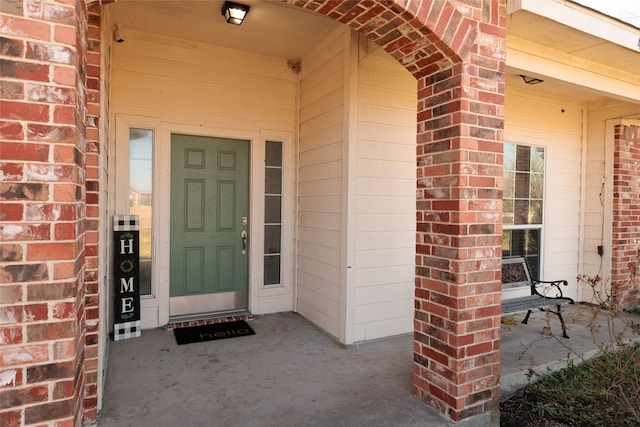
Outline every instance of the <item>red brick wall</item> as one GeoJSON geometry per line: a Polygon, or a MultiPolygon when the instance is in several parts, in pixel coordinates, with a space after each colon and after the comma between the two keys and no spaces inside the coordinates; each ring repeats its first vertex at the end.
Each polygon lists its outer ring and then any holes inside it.
{"type": "Polygon", "coordinates": [[[640,305],[640,279],[632,280],[632,274],[638,267],[640,251],[640,126],[619,125],[615,127],[614,150],[614,165],[612,245],[612,264],[611,281],[615,304],[620,308],[632,308],[640,305]]]}
{"type": "Polygon", "coordinates": [[[86,318],[85,341],[85,366],[84,421],[88,423],[97,419],[97,411],[99,339],[99,306],[100,302],[98,269],[99,265],[99,211],[100,173],[99,166],[100,144],[99,136],[100,106],[100,5],[95,3],[89,6],[87,42],[87,81],[86,88],[87,98],[86,139],[85,144],[86,162],[85,183],[86,191],[85,276],[85,314],[86,318]]]}
{"type": "Polygon", "coordinates": [[[496,415],[499,403],[500,335],[500,283],[502,212],[502,143],[503,137],[506,6],[504,0],[440,0],[420,2],[337,2],[325,0],[310,2],[291,1],[342,22],[365,34],[381,46],[417,77],[419,85],[417,167],[418,181],[417,210],[414,392],[453,421],[458,421],[486,412],[496,415]]]}
{"type": "Polygon", "coordinates": [[[84,384],[84,332],[85,146],[85,74],[84,35],[86,31],[86,14],[84,1],[29,2],[3,0],[0,12],[2,35],[0,97],[0,149],[2,156],[0,179],[0,258],[0,412],[0,425],[41,425],[55,420],[59,426],[73,426],[81,419],[84,384]]]}

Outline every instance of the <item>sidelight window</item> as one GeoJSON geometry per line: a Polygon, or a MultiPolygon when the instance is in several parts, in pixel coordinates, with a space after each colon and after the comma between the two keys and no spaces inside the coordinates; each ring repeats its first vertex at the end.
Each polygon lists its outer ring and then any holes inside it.
{"type": "Polygon", "coordinates": [[[141,295],[151,295],[152,252],[152,238],[153,174],[153,149],[154,131],[149,129],[135,128],[129,128],[129,215],[139,215],[140,231],[140,283],[139,287],[141,295]]]}
{"type": "Polygon", "coordinates": [[[282,188],[283,166],[283,146],[282,142],[274,141],[267,141],[266,146],[265,169],[265,206],[264,245],[264,285],[278,285],[281,283],[282,247],[282,188]]]}

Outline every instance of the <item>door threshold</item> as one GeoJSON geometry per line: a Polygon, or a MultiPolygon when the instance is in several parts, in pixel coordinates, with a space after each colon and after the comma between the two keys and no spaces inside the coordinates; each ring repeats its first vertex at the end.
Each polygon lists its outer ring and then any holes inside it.
{"type": "Polygon", "coordinates": [[[201,313],[190,315],[173,316],[169,318],[169,322],[165,327],[166,330],[195,326],[199,326],[211,324],[242,320],[252,320],[253,316],[248,310],[236,310],[235,311],[231,311],[207,313],[201,313]]]}

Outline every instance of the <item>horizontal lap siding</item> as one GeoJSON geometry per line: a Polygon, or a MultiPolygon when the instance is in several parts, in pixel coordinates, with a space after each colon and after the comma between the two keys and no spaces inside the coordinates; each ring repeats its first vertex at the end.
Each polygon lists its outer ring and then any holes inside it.
{"type": "Polygon", "coordinates": [[[292,131],[295,123],[295,104],[296,92],[295,75],[288,67],[285,60],[215,46],[141,33],[132,32],[126,43],[114,44],[112,64],[112,103],[114,112],[158,118],[166,122],[252,131],[266,129],[292,131]]]}
{"type": "Polygon", "coordinates": [[[364,58],[359,65],[358,111],[356,233],[355,341],[369,340],[412,331],[414,289],[415,251],[416,139],[415,134],[417,104],[416,93],[416,80],[394,60],[380,51],[364,58]]]}
{"type": "Polygon", "coordinates": [[[334,33],[317,49],[304,58],[301,78],[298,205],[300,218],[298,240],[297,311],[335,337],[341,337],[340,314],[342,288],[340,276],[343,208],[342,204],[343,178],[344,100],[344,81],[345,65],[344,60],[345,32],[341,30],[334,33]]]}
{"type": "MultiPolygon", "coordinates": [[[[565,279],[570,283],[566,295],[577,298],[577,283],[580,231],[581,180],[582,112],[583,106],[568,102],[563,102],[550,98],[544,99],[527,92],[512,89],[507,91],[505,99],[505,142],[509,142],[546,147],[545,172],[544,217],[544,229],[542,279],[548,280],[565,279]]],[[[506,297],[515,296],[515,291],[510,291],[506,297]]]]}

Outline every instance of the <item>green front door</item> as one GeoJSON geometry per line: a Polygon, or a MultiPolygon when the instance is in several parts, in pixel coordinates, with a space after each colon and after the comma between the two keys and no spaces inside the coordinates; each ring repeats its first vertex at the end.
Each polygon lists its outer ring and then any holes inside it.
{"type": "Polygon", "coordinates": [[[201,313],[247,309],[248,256],[249,172],[249,141],[173,134],[171,140],[171,203],[170,280],[170,316],[184,316],[201,313]]]}

